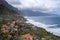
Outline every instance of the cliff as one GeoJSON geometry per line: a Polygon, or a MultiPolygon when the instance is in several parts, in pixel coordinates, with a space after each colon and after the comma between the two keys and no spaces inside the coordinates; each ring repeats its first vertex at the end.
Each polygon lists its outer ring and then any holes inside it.
{"type": "Polygon", "coordinates": [[[4,0],[0,0],[0,18],[7,19],[22,19],[20,18],[24,19],[21,15],[20,17],[21,12],[16,8],[15,8],[9,4],[4,0]]]}

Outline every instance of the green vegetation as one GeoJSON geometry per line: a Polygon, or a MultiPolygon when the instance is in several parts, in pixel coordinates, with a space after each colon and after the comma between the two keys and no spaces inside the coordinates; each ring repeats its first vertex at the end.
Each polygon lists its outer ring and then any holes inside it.
{"type": "Polygon", "coordinates": [[[0,18],[3,19],[7,19],[5,20],[12,19],[16,19],[14,20],[19,19],[21,20],[21,18],[24,19],[22,16],[18,16],[21,15],[13,10],[10,10],[6,7],[4,5],[0,5],[0,18]]]}
{"type": "MultiPolygon", "coordinates": [[[[26,23],[23,23],[21,24],[21,23],[18,24],[21,27],[18,29],[18,34],[21,37],[21,35],[25,34],[30,33],[32,36],[39,36],[39,37],[44,37],[47,38],[47,40],[49,39],[52,39],[52,40],[60,40],[60,37],[54,35],[53,34],[46,31],[45,29],[38,27],[35,26],[35,27],[33,27],[34,25],[31,24],[30,25],[26,23]],[[24,24],[23,26],[22,24],[24,24]]],[[[8,33],[4,33],[1,31],[1,28],[2,28],[2,24],[0,24],[1,26],[0,26],[0,40],[8,40],[9,37],[9,35],[12,35],[13,39],[16,39],[14,37],[15,36],[15,33],[9,32],[8,33]]],[[[17,35],[17,34],[16,35],[17,35]]],[[[17,37],[17,36],[16,37],[17,37]]]]}
{"type": "Polygon", "coordinates": [[[32,34],[34,37],[34,35],[47,38],[48,39],[56,40],[60,40],[60,37],[56,36],[51,33],[46,31],[45,29],[41,28],[35,26],[34,28],[31,28],[35,25],[32,26],[32,23],[31,25],[25,24],[23,28],[24,29],[20,29],[23,31],[20,31],[20,35],[28,33],[32,34]],[[36,28],[36,31],[35,29],[36,28]]]}
{"type": "MultiPolygon", "coordinates": [[[[16,23],[15,25],[19,25],[20,28],[18,29],[18,33],[15,35],[19,35],[19,37],[24,34],[30,33],[32,36],[38,36],[47,38],[47,40],[51,39],[52,40],[60,40],[60,37],[56,36],[51,33],[47,32],[45,29],[38,27],[37,27],[33,25],[28,23],[24,23],[25,21],[26,20],[22,17],[17,15],[20,15],[13,10],[10,10],[6,7],[4,5],[0,5],[0,40],[9,40],[9,39],[11,35],[14,40],[16,39],[14,37],[15,33],[11,32],[4,33],[1,31],[2,27],[2,25],[8,22],[9,19],[10,20],[15,20],[19,19],[20,20],[24,22],[20,23],[16,23]],[[22,20],[22,19],[23,19],[24,20],[22,20]],[[33,26],[34,26],[34,27],[33,28],[33,26]],[[8,20],[7,20],[7,19],[8,19],[8,20]]],[[[9,27],[9,26],[8,25],[8,27],[9,27]]],[[[18,36],[16,36],[16,37],[17,37],[18,36]]]]}

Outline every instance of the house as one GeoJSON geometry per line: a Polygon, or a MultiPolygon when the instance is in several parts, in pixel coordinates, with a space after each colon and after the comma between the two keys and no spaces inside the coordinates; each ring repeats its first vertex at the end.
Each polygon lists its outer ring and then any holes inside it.
{"type": "Polygon", "coordinates": [[[52,37],[50,36],[46,36],[44,37],[48,40],[52,40],[52,37]]]}
{"type": "Polygon", "coordinates": [[[20,19],[16,20],[16,23],[22,23],[24,21],[22,20],[18,20],[20,19]]]}
{"type": "Polygon", "coordinates": [[[10,31],[4,28],[1,29],[3,33],[6,33],[10,31]]]}
{"type": "Polygon", "coordinates": [[[42,37],[42,40],[46,40],[46,38],[44,37],[42,37]]]}
{"type": "Polygon", "coordinates": [[[9,32],[9,26],[6,25],[8,24],[3,24],[1,30],[3,31],[1,32],[7,33],[5,32],[9,32]]]}
{"type": "Polygon", "coordinates": [[[8,20],[7,24],[9,27],[10,23],[11,25],[13,21],[12,20],[8,20]]]}
{"type": "Polygon", "coordinates": [[[18,29],[20,27],[17,25],[13,26],[18,29]]]}
{"type": "Polygon", "coordinates": [[[3,23],[2,28],[7,28],[8,27],[5,23],[4,25],[3,23]]]}
{"type": "Polygon", "coordinates": [[[40,36],[34,35],[33,38],[35,40],[42,40],[40,36]]]}
{"type": "Polygon", "coordinates": [[[33,30],[37,31],[38,30],[36,26],[33,25],[32,28],[33,30]]]}
{"type": "Polygon", "coordinates": [[[25,40],[33,40],[33,38],[31,34],[25,34],[21,36],[23,37],[22,38],[25,40]]]}

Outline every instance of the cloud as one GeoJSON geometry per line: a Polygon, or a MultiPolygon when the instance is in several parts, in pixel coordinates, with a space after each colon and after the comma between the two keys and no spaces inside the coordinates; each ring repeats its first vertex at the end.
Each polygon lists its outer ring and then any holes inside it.
{"type": "Polygon", "coordinates": [[[20,1],[16,0],[6,0],[15,7],[18,8],[24,9],[29,8],[29,9],[38,10],[39,11],[40,10],[44,12],[49,12],[56,11],[60,10],[60,0],[18,0],[20,1]]]}
{"type": "Polygon", "coordinates": [[[56,9],[60,7],[60,0],[20,0],[21,4],[21,7],[24,8],[31,8],[42,9],[40,8],[45,9],[51,11],[56,9]]]}
{"type": "Polygon", "coordinates": [[[20,5],[20,1],[18,0],[19,1],[15,0],[6,0],[7,2],[14,6],[15,5],[20,5]]]}

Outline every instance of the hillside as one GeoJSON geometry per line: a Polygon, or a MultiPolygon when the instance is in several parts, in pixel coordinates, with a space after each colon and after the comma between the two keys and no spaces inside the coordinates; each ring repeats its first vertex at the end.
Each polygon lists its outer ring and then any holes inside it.
{"type": "Polygon", "coordinates": [[[47,40],[60,40],[60,37],[53,35],[52,33],[47,32],[45,29],[35,26],[29,23],[25,23],[26,19],[21,16],[20,16],[21,12],[17,11],[18,10],[11,6],[11,5],[9,5],[6,1],[3,0],[0,0],[0,40],[23,40],[24,39],[24,40],[30,40],[29,38],[31,38],[31,40],[33,39],[33,40],[37,40],[41,38],[42,39],[42,38],[47,40]],[[28,39],[25,38],[21,36],[25,34],[29,34],[32,35],[29,37],[29,35],[28,35],[28,37],[27,37],[28,39]],[[2,22],[1,20],[3,20],[2,22]],[[8,22],[7,19],[8,19],[8,22]],[[20,14],[19,13],[20,13],[20,14]],[[28,37],[29,37],[29,38],[28,37]]]}
{"type": "Polygon", "coordinates": [[[4,0],[0,0],[0,18],[5,19],[21,19],[21,18],[25,19],[21,16],[19,15],[22,13],[17,11],[19,10],[15,8],[9,4],[5,1],[4,0]]]}

